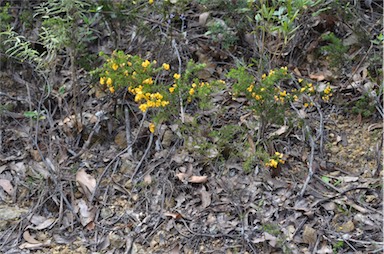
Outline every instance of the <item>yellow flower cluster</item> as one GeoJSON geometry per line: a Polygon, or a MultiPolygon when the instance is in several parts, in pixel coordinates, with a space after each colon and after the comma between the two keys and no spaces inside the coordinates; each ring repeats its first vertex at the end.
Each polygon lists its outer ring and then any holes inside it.
{"type": "Polygon", "coordinates": [[[100,81],[101,86],[102,85],[106,84],[110,92],[113,93],[115,92],[115,90],[113,86],[113,82],[111,78],[101,77],[99,83],[100,81]]]}
{"type": "Polygon", "coordinates": [[[327,102],[328,100],[329,102],[329,100],[332,95],[331,91],[332,92],[331,86],[330,88],[329,84],[324,90],[323,93],[324,91],[324,95],[322,97],[323,100],[327,102]]]}
{"type": "Polygon", "coordinates": [[[148,60],[146,60],[141,64],[143,68],[147,68],[150,64],[150,61],[148,60]]]}
{"type": "Polygon", "coordinates": [[[148,108],[153,108],[164,107],[168,105],[170,101],[163,100],[164,96],[159,93],[144,93],[143,90],[143,86],[141,85],[136,88],[128,87],[128,91],[132,94],[135,95],[135,99],[134,97],[135,102],[140,103],[139,108],[142,112],[146,112],[148,108]],[[145,102],[143,103],[140,102],[144,100],[145,102]]]}
{"type": "Polygon", "coordinates": [[[275,154],[274,158],[270,159],[265,165],[268,167],[278,168],[277,167],[279,163],[281,164],[283,164],[286,162],[281,158],[283,158],[283,154],[279,153],[280,152],[275,152],[275,154]]]}

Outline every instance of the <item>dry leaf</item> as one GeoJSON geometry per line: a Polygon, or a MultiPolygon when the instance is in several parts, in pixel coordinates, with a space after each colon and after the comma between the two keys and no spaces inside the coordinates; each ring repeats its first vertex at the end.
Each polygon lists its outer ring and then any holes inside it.
{"type": "Polygon", "coordinates": [[[345,233],[348,233],[353,231],[355,228],[354,224],[350,219],[349,221],[343,224],[340,229],[342,230],[339,230],[345,233]]]}
{"type": "Polygon", "coordinates": [[[178,173],[175,175],[179,180],[183,182],[188,178],[188,174],[187,173],[183,173],[181,172],[179,173],[178,173]]]}
{"type": "Polygon", "coordinates": [[[24,231],[23,236],[24,240],[28,242],[28,243],[35,244],[39,244],[42,243],[32,237],[29,232],[30,231],[24,231]]]}
{"type": "Polygon", "coordinates": [[[83,169],[82,169],[78,171],[76,175],[76,183],[79,187],[79,191],[83,193],[89,201],[90,201],[92,197],[94,194],[96,187],[96,181],[94,177],[86,173],[87,172],[83,169]]]}
{"type": "Polygon", "coordinates": [[[208,178],[207,176],[191,176],[188,180],[188,182],[193,183],[203,183],[207,182],[208,178]]]}
{"type": "Polygon", "coordinates": [[[206,190],[204,186],[203,186],[201,190],[200,189],[201,199],[202,205],[201,203],[201,208],[204,209],[210,205],[211,203],[211,193],[210,193],[207,191],[206,190]]]}
{"type": "Polygon", "coordinates": [[[0,187],[2,187],[4,191],[8,193],[8,195],[12,196],[14,192],[14,189],[10,181],[6,179],[0,179],[0,187]]]}
{"type": "MultiPolygon", "coordinates": [[[[27,229],[40,230],[44,229],[49,228],[55,224],[57,220],[58,219],[52,218],[48,218],[50,219],[45,219],[39,223],[37,224],[34,223],[36,226],[28,226],[27,229]]],[[[30,220],[32,222],[33,224],[32,220],[30,220]]]]}
{"type": "Polygon", "coordinates": [[[317,235],[316,230],[311,227],[307,225],[304,226],[303,238],[303,242],[310,244],[312,246],[314,245],[317,239],[317,235]]]}
{"type": "Polygon", "coordinates": [[[152,183],[152,179],[150,174],[146,174],[143,179],[143,180],[146,185],[150,185],[152,183]]]}
{"type": "Polygon", "coordinates": [[[201,26],[205,26],[210,15],[210,12],[203,12],[205,13],[201,13],[199,16],[199,25],[201,26]]]}
{"type": "Polygon", "coordinates": [[[176,220],[183,218],[181,217],[183,216],[179,213],[174,213],[166,212],[165,211],[164,216],[171,217],[176,220]]]}
{"type": "Polygon", "coordinates": [[[78,201],[79,213],[81,223],[83,226],[87,226],[91,221],[92,223],[95,217],[95,213],[96,209],[94,208],[88,208],[87,204],[86,203],[83,199],[81,199],[78,201]]]}
{"type": "Polygon", "coordinates": [[[267,240],[269,244],[273,247],[275,247],[277,243],[277,237],[274,236],[266,232],[263,233],[265,240],[267,240]]]}

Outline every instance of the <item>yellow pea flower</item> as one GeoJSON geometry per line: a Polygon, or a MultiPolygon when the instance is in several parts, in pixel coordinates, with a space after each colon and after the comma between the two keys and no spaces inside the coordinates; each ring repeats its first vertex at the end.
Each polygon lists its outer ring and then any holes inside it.
{"type": "Polygon", "coordinates": [[[106,82],[107,85],[110,86],[111,86],[113,82],[111,78],[108,78],[106,82]]]}
{"type": "Polygon", "coordinates": [[[112,64],[112,68],[115,72],[119,67],[118,64],[114,63],[112,64]]]}
{"type": "Polygon", "coordinates": [[[151,133],[154,133],[155,129],[155,124],[154,123],[150,123],[149,125],[149,129],[151,133]]]}
{"type": "Polygon", "coordinates": [[[106,80],[106,78],[105,77],[101,77],[99,82],[100,82],[101,85],[104,85],[106,80]]]}
{"type": "Polygon", "coordinates": [[[146,112],[147,108],[148,108],[147,104],[143,103],[145,104],[141,104],[139,107],[139,108],[142,112],[146,112]]]}
{"type": "Polygon", "coordinates": [[[146,60],[141,64],[143,68],[147,68],[150,64],[150,61],[148,60],[146,60]]]}
{"type": "Polygon", "coordinates": [[[115,91],[114,87],[112,85],[110,88],[109,86],[109,91],[112,93],[116,92],[115,91]]]}
{"type": "Polygon", "coordinates": [[[164,70],[168,71],[170,69],[170,65],[166,63],[162,63],[164,64],[162,66],[164,70]]]}
{"type": "Polygon", "coordinates": [[[154,0],[149,0],[148,2],[149,4],[153,4],[154,2],[154,0]]]}
{"type": "Polygon", "coordinates": [[[173,75],[174,79],[178,80],[181,76],[180,74],[176,73],[173,75]]]}
{"type": "Polygon", "coordinates": [[[192,95],[196,92],[195,91],[192,87],[189,91],[189,94],[192,95]]]}

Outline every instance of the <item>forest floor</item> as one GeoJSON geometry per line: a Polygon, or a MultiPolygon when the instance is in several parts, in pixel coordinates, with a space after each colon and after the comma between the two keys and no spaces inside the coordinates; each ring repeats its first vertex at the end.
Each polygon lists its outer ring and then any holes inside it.
{"type": "MultiPolygon", "coordinates": [[[[297,253],[379,253],[383,251],[383,160],[382,78],[378,69],[383,67],[371,59],[382,55],[382,45],[363,44],[352,36],[351,22],[338,16],[336,21],[327,12],[319,16],[306,15],[301,21],[307,23],[295,32],[302,36],[278,57],[273,56],[264,72],[284,66],[297,78],[307,79],[319,86],[331,84],[332,96],[329,101],[317,101],[316,107],[293,107],[288,110],[299,121],[284,119],[283,124],[271,124],[260,134],[259,118],[254,115],[245,96],[234,96],[232,89],[233,81],[226,74],[242,60],[260,57],[258,48],[253,45],[257,40],[233,25],[239,40],[228,48],[207,32],[206,18],[223,19],[226,14],[217,6],[207,11],[199,4],[195,2],[183,10],[183,19],[189,21],[186,26],[178,20],[166,19],[155,13],[143,18],[149,31],[160,31],[158,40],[136,32],[135,25],[122,21],[130,15],[123,11],[116,17],[108,16],[97,40],[98,44],[88,45],[87,50],[96,53],[101,50],[111,53],[117,49],[162,63],[169,62],[172,68],[185,70],[185,63],[192,59],[207,66],[198,76],[203,80],[225,80],[225,88],[210,95],[212,107],[206,111],[192,105],[182,114],[158,124],[153,134],[148,128],[151,121],[131,99],[124,113],[124,92],[111,94],[98,88],[98,79],[88,74],[103,63],[100,59],[94,61],[93,69],[79,68],[72,70],[68,54],[64,55],[60,67],[50,77],[55,85],[48,92],[31,64],[8,61],[2,65],[0,76],[0,253],[297,253]],[[349,47],[350,59],[339,68],[330,67],[329,59],[313,49],[325,44],[320,35],[337,30],[349,47]],[[284,155],[284,161],[277,168],[267,167],[261,149],[271,156],[278,150],[284,155]],[[133,146],[127,146],[127,127],[132,134],[133,146]],[[161,30],[166,26],[183,26],[170,32],[161,30]],[[76,75],[79,90],[75,93],[72,74],[76,75]],[[227,125],[229,133],[219,133],[227,125]],[[59,92],[60,87],[66,87],[66,93],[59,92]]],[[[382,8],[376,13],[368,8],[359,9],[356,13],[369,21],[371,31],[382,31],[382,8]]],[[[16,5],[20,14],[25,7],[16,5]]],[[[271,45],[277,41],[267,41],[271,45]]]]}

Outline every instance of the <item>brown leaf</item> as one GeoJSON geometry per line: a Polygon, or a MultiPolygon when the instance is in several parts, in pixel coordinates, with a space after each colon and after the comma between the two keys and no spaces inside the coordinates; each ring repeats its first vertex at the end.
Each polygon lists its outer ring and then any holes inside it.
{"type": "Polygon", "coordinates": [[[79,211],[80,221],[83,226],[87,226],[88,224],[94,220],[96,212],[96,208],[88,208],[87,204],[86,203],[83,199],[80,199],[78,202],[79,211]]]}
{"type": "Polygon", "coordinates": [[[176,176],[179,180],[184,182],[188,177],[188,174],[180,172],[181,173],[177,173],[176,176]]]}
{"type": "Polygon", "coordinates": [[[341,226],[341,230],[339,230],[345,233],[348,233],[353,231],[355,228],[354,224],[350,219],[349,221],[345,223],[341,226]]]}
{"type": "Polygon", "coordinates": [[[311,245],[312,246],[316,243],[317,237],[317,235],[316,230],[311,227],[307,225],[304,226],[303,238],[303,242],[304,242],[311,245]]]}
{"type": "Polygon", "coordinates": [[[165,211],[164,216],[171,217],[176,220],[183,218],[181,217],[183,216],[179,213],[174,213],[166,212],[165,211]]]}
{"type": "Polygon", "coordinates": [[[44,229],[49,228],[55,224],[57,220],[56,218],[48,218],[50,219],[46,219],[41,222],[35,226],[28,226],[27,229],[40,230],[44,229]]]}
{"type": "Polygon", "coordinates": [[[191,176],[188,180],[188,182],[193,183],[203,183],[207,182],[208,178],[207,176],[191,176]]]}
{"type": "Polygon", "coordinates": [[[146,174],[144,177],[144,179],[143,179],[145,184],[148,185],[150,185],[152,183],[152,179],[150,174],[146,174]]]}
{"type": "Polygon", "coordinates": [[[42,243],[32,237],[29,232],[30,231],[24,231],[23,236],[24,240],[29,243],[34,244],[39,244],[42,243]]]}
{"type": "Polygon", "coordinates": [[[204,209],[210,205],[211,203],[211,193],[210,193],[207,191],[206,190],[204,186],[203,186],[201,190],[200,189],[201,199],[202,205],[201,203],[201,208],[204,209]]]}
{"type": "Polygon", "coordinates": [[[79,187],[79,191],[83,193],[89,201],[90,201],[96,189],[96,181],[94,177],[86,173],[87,172],[83,169],[82,169],[78,171],[76,175],[76,183],[79,187]]]}
{"type": "Polygon", "coordinates": [[[0,179],[0,187],[2,187],[4,191],[8,193],[11,197],[13,195],[14,191],[14,189],[10,181],[6,179],[0,179]]]}
{"type": "Polygon", "coordinates": [[[201,13],[199,16],[199,25],[201,26],[205,26],[210,15],[210,12],[203,12],[205,13],[201,13]]]}

